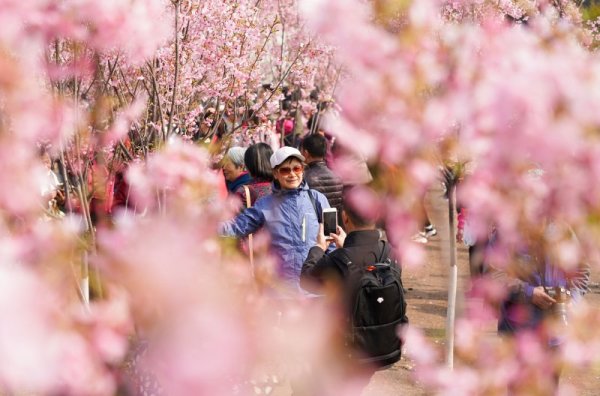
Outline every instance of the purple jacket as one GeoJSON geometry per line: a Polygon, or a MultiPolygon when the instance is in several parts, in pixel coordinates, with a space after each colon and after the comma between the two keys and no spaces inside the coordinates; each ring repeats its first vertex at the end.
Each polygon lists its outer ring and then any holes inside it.
{"type": "Polygon", "coordinates": [[[576,300],[584,295],[588,290],[590,271],[588,263],[581,264],[574,273],[567,274],[559,268],[553,265],[547,260],[541,265],[537,265],[530,255],[523,254],[518,278],[509,279],[506,276],[509,294],[501,306],[498,328],[498,332],[512,333],[525,329],[535,330],[541,323],[545,315],[551,311],[543,311],[531,302],[534,287],[543,286],[549,289],[555,287],[562,287],[570,291],[572,299],[576,300]]]}

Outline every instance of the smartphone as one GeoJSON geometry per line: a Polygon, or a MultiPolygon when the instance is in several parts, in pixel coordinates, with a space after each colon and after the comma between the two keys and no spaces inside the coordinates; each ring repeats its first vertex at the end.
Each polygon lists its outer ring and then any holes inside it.
{"type": "Polygon", "coordinates": [[[326,208],[328,209],[323,209],[322,218],[323,216],[324,234],[327,238],[332,233],[336,234],[338,225],[337,218],[337,208],[326,208]]]}

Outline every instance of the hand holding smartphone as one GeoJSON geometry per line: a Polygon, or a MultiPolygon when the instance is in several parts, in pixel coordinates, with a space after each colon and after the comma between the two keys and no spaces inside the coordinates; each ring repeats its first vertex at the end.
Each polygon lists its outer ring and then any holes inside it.
{"type": "Polygon", "coordinates": [[[337,208],[328,208],[323,210],[322,217],[322,221],[324,228],[324,234],[327,239],[331,240],[330,234],[336,234],[338,225],[337,208]]]}

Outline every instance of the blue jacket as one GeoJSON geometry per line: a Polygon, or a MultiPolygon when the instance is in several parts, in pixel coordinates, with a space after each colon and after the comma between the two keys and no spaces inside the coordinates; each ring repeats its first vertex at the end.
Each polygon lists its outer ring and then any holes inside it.
{"type": "Polygon", "coordinates": [[[279,274],[284,281],[294,288],[299,289],[299,280],[302,266],[311,247],[315,245],[319,226],[319,221],[323,209],[330,207],[327,198],[317,191],[310,189],[304,180],[296,190],[282,190],[277,183],[273,183],[273,193],[259,199],[253,207],[246,209],[232,220],[224,224],[221,231],[226,236],[244,237],[255,232],[264,226],[271,235],[271,250],[277,259],[279,274]],[[314,198],[315,207],[308,196],[309,192],[314,198]]]}

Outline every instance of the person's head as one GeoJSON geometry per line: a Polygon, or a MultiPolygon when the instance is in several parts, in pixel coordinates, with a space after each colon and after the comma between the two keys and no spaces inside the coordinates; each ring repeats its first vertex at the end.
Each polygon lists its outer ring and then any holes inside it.
{"type": "Polygon", "coordinates": [[[276,123],[276,132],[280,134],[288,135],[293,132],[294,126],[294,121],[291,119],[279,119],[276,123]]]}
{"type": "Polygon", "coordinates": [[[216,122],[215,115],[216,117],[216,111],[214,108],[210,107],[205,111],[201,121],[200,124],[200,129],[201,129],[203,133],[205,133],[209,132],[211,128],[213,128],[216,122]]]}
{"type": "Polygon", "coordinates": [[[265,143],[258,143],[250,146],[246,151],[244,155],[244,163],[250,174],[253,178],[271,181],[273,180],[273,171],[270,162],[270,158],[274,152],[269,145],[265,143]]]}
{"type": "Polygon", "coordinates": [[[51,169],[52,167],[52,159],[47,148],[43,147],[39,149],[39,157],[41,158],[42,162],[47,169],[51,169]]]}
{"type": "MultiPolygon", "coordinates": [[[[375,229],[378,219],[378,215],[374,213],[369,214],[365,213],[357,208],[358,203],[356,199],[352,199],[351,195],[356,187],[345,187],[343,196],[344,206],[342,213],[342,221],[347,232],[360,229],[375,229]]],[[[359,187],[363,189],[367,187],[359,187]]]]}
{"type": "Polygon", "coordinates": [[[247,148],[237,147],[231,147],[227,152],[223,159],[222,166],[224,176],[227,181],[233,181],[237,179],[245,170],[244,159],[244,155],[247,148]]]}
{"type": "Polygon", "coordinates": [[[327,140],[321,135],[317,134],[313,134],[305,137],[303,140],[301,145],[303,153],[307,159],[307,162],[310,162],[319,160],[323,160],[326,155],[327,151],[327,140]]]}
{"type": "Polygon", "coordinates": [[[296,149],[288,146],[284,146],[275,151],[270,158],[270,163],[273,169],[273,177],[279,184],[282,189],[295,189],[299,187],[302,182],[303,178],[304,165],[305,157],[296,149]]]}

